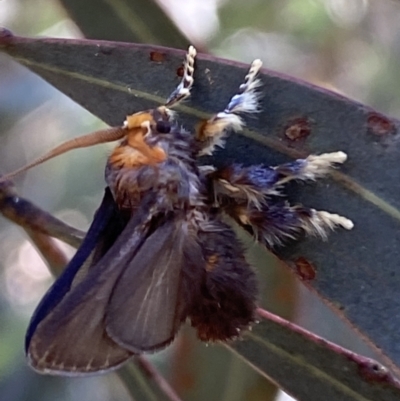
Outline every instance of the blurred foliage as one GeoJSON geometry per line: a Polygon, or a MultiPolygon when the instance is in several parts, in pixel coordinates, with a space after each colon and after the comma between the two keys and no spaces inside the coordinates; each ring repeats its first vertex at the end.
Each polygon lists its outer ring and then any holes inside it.
{"type": "MultiPolygon", "coordinates": [[[[266,67],[298,77],[339,92],[368,104],[383,112],[400,117],[399,42],[400,3],[391,1],[346,0],[248,0],[191,0],[162,0],[163,6],[186,35],[202,48],[220,56],[248,62],[255,58],[262,58],[266,67]]],[[[0,228],[0,399],[17,401],[32,399],[48,400],[52,399],[119,400],[130,399],[114,376],[81,380],[68,380],[38,376],[25,367],[22,343],[28,317],[51,280],[44,265],[19,229],[2,219],[0,228]]],[[[2,171],[11,171],[63,139],[98,128],[102,123],[21,67],[1,55],[0,60],[0,130],[3,140],[0,154],[2,171]]],[[[201,345],[190,335],[182,336],[168,351],[154,356],[154,360],[184,399],[197,400],[265,400],[270,392],[268,383],[259,379],[249,367],[236,360],[222,348],[201,345]]],[[[32,171],[16,181],[20,193],[76,227],[85,229],[100,199],[103,187],[104,160],[108,151],[103,147],[88,151],[83,150],[53,161],[32,171]],[[88,180],[79,180],[83,170],[88,180]]],[[[266,269],[265,263],[260,274],[268,284],[268,308],[289,317],[297,298],[298,322],[356,351],[371,355],[370,351],[334,316],[303,288],[295,287],[291,276],[280,270],[266,269]]],[[[19,35],[36,36],[80,37],[81,33],[57,0],[1,0],[0,5],[0,23],[19,35]]]]}

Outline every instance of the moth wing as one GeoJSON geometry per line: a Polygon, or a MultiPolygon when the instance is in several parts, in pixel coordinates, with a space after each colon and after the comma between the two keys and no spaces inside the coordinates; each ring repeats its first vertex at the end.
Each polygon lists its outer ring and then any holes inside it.
{"type": "MultiPolygon", "coordinates": [[[[45,373],[69,375],[81,375],[110,370],[116,368],[132,356],[132,352],[122,348],[106,334],[104,320],[106,311],[112,291],[118,279],[144,241],[148,229],[145,223],[148,219],[148,205],[144,204],[129,221],[125,228],[103,256],[79,277],[79,267],[69,282],[69,286],[57,303],[52,305],[47,296],[36,312],[28,332],[27,343],[27,352],[30,363],[34,369],[45,373]]],[[[56,282],[49,293],[56,291],[58,286],[56,282]]],[[[98,241],[107,237],[99,235],[98,241]]]]}
{"type": "Polygon", "coordinates": [[[72,286],[82,279],[92,265],[96,263],[100,258],[108,249],[121,232],[123,230],[124,224],[109,189],[107,188],[101,204],[96,212],[92,223],[81,245],[61,274],[46,293],[37,307],[31,319],[26,336],[26,350],[28,347],[32,336],[37,326],[48,314],[65,296],[70,290],[72,286]]]}
{"type": "MultiPolygon", "coordinates": [[[[151,234],[127,267],[114,289],[107,312],[106,323],[107,332],[114,341],[133,352],[139,352],[155,350],[165,346],[173,340],[181,324],[186,318],[192,294],[187,289],[188,275],[199,270],[195,265],[202,259],[201,250],[194,237],[187,233],[182,222],[175,220],[169,220],[151,234]]],[[[198,285],[191,280],[192,287],[198,285]]]]}

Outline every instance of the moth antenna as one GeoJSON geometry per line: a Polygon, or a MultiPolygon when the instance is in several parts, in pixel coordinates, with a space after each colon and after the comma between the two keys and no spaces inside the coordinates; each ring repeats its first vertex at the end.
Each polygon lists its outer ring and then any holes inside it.
{"type": "Polygon", "coordinates": [[[28,164],[10,173],[0,177],[0,182],[3,182],[12,178],[19,174],[48,160],[74,149],[88,147],[98,144],[110,142],[118,140],[124,137],[128,133],[124,127],[113,127],[106,129],[100,130],[86,135],[69,140],[59,145],[47,153],[28,164]]]}
{"type": "Polygon", "coordinates": [[[262,60],[256,59],[252,63],[248,73],[245,78],[244,82],[240,85],[238,93],[232,97],[228,105],[223,113],[227,114],[248,113],[253,113],[259,111],[258,106],[258,94],[256,90],[260,85],[260,81],[257,77],[259,71],[262,66],[262,60]]]}
{"type": "Polygon", "coordinates": [[[211,155],[216,146],[224,147],[224,137],[227,130],[231,129],[235,131],[239,131],[243,128],[245,124],[239,114],[246,113],[254,113],[259,111],[259,95],[256,89],[260,86],[261,82],[257,77],[259,71],[262,66],[262,61],[256,58],[253,62],[242,84],[240,85],[238,93],[233,96],[223,112],[219,112],[212,117],[201,124],[197,133],[197,138],[201,145],[201,149],[198,155],[211,155]]]}
{"type": "Polygon", "coordinates": [[[194,71],[194,66],[195,58],[197,53],[196,49],[191,45],[188,49],[184,62],[184,71],[182,79],[180,83],[168,98],[165,104],[166,107],[171,107],[177,104],[185,99],[190,96],[190,91],[193,85],[194,81],[193,75],[194,71]]]}

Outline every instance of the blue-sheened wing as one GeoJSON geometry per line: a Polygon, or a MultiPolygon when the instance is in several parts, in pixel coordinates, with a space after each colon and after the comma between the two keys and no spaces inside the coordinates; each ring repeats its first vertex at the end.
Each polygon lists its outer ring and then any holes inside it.
{"type": "Polygon", "coordinates": [[[105,330],[104,320],[110,297],[116,282],[145,239],[148,228],[148,212],[151,201],[145,202],[123,228],[124,222],[118,221],[118,227],[114,227],[114,223],[122,218],[108,198],[98,211],[109,211],[103,214],[98,212],[83,244],[64,272],[45,296],[36,311],[29,327],[26,342],[26,349],[30,363],[37,371],[55,374],[80,375],[109,370],[117,367],[132,356],[132,352],[121,347],[109,338],[105,330]]]}
{"type": "Polygon", "coordinates": [[[26,336],[26,348],[28,348],[32,336],[37,326],[47,315],[64,297],[70,290],[73,282],[77,283],[77,275],[82,276],[83,271],[87,272],[91,265],[95,264],[108,249],[122,231],[126,222],[123,221],[111,194],[108,188],[107,188],[101,204],[96,212],[92,223],[81,245],[71,260],[57,279],[44,296],[35,311],[31,319],[26,336]]]}

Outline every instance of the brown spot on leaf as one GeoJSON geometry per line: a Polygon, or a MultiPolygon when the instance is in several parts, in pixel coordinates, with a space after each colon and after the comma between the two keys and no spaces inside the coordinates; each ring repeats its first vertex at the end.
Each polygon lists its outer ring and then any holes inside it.
{"type": "Polygon", "coordinates": [[[313,280],[316,276],[316,270],[314,265],[304,257],[299,257],[299,258],[295,260],[296,272],[301,279],[304,280],[308,280],[306,281],[313,280]]]}
{"type": "Polygon", "coordinates": [[[380,136],[385,136],[389,134],[395,134],[396,130],[395,124],[385,116],[379,113],[375,112],[369,112],[367,119],[368,131],[375,135],[380,136]]]}
{"type": "Polygon", "coordinates": [[[166,56],[164,53],[156,51],[152,51],[151,53],[150,51],[150,60],[154,62],[160,63],[164,61],[166,56]]]}
{"type": "Polygon", "coordinates": [[[184,73],[184,68],[185,67],[181,66],[177,69],[176,73],[178,77],[183,77],[184,73]]]}
{"type": "Polygon", "coordinates": [[[362,377],[369,382],[391,382],[391,377],[389,371],[383,366],[377,362],[373,361],[367,361],[359,363],[359,372],[362,377]]]}
{"type": "Polygon", "coordinates": [[[292,141],[296,141],[307,138],[311,132],[311,121],[304,117],[299,117],[293,119],[289,121],[288,125],[286,126],[284,134],[286,138],[292,141]]]}

